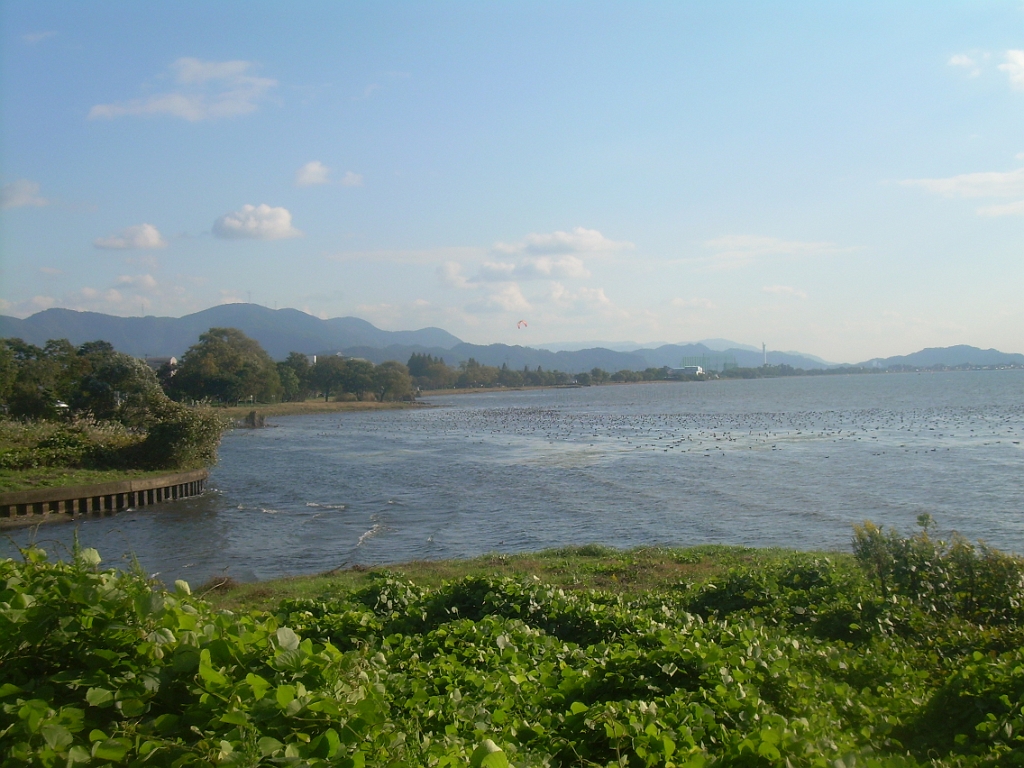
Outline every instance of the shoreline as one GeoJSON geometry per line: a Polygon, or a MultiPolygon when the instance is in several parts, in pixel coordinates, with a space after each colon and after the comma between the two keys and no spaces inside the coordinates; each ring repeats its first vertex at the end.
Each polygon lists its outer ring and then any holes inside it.
{"type": "Polygon", "coordinates": [[[308,400],[300,402],[292,402],[261,404],[257,403],[235,406],[213,408],[214,412],[233,422],[244,419],[252,410],[263,416],[286,416],[322,413],[386,410],[396,410],[423,407],[426,405],[412,401],[390,401],[381,403],[376,401],[337,401],[308,400]]]}

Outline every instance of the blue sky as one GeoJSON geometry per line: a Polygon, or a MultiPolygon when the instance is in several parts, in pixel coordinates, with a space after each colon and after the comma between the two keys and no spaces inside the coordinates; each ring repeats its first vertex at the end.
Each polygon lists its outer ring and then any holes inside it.
{"type": "Polygon", "coordinates": [[[961,343],[1021,352],[1024,343],[1024,3],[325,3],[55,2],[14,0],[2,3],[0,313],[23,317],[52,306],[128,315],[182,315],[231,300],[297,308],[322,317],[354,315],[391,330],[438,325],[468,341],[531,344],[582,340],[678,342],[718,336],[847,362],[961,343]]]}

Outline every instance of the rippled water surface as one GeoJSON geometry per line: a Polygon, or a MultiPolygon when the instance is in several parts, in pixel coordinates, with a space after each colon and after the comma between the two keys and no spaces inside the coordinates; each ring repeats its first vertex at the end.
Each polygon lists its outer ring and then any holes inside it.
{"type": "Polygon", "coordinates": [[[231,431],[225,438],[206,496],[85,522],[15,532],[12,543],[23,544],[33,536],[52,551],[68,545],[76,528],[83,544],[98,547],[109,563],[133,552],[148,571],[197,583],[224,572],[243,581],[354,565],[469,556],[491,551],[512,552],[591,542],[620,546],[709,543],[847,549],[853,524],[868,519],[909,533],[921,511],[933,514],[943,532],[951,529],[1009,551],[1024,551],[1024,370],[632,385],[465,395],[429,399],[431,408],[373,413],[331,414],[272,419],[272,429],[231,431]]]}

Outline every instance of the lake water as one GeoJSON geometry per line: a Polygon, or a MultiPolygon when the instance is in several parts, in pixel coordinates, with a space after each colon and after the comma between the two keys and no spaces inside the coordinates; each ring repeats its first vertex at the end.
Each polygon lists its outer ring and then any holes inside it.
{"type": "Polygon", "coordinates": [[[15,531],[5,545],[7,554],[33,538],[55,554],[69,546],[76,529],[83,545],[97,547],[107,562],[119,563],[132,552],[148,572],[197,584],[222,573],[246,581],[355,565],[460,557],[597,542],[618,547],[715,543],[848,550],[852,525],[866,519],[910,533],[920,512],[932,514],[943,534],[953,530],[1011,552],[1024,553],[1024,370],[644,384],[432,397],[423,409],[276,418],[272,428],[228,432],[205,496],[79,523],[15,531]]]}

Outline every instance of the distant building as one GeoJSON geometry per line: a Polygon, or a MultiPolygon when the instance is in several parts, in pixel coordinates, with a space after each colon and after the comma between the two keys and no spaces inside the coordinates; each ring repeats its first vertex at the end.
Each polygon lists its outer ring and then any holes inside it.
{"type": "Polygon", "coordinates": [[[703,367],[699,365],[688,365],[678,368],[671,368],[669,369],[672,374],[678,376],[693,376],[702,375],[706,372],[703,367]]]}
{"type": "Polygon", "coordinates": [[[175,357],[171,356],[172,357],[149,357],[143,358],[147,365],[155,371],[159,371],[164,365],[168,365],[172,369],[176,368],[178,362],[175,357]]]}

